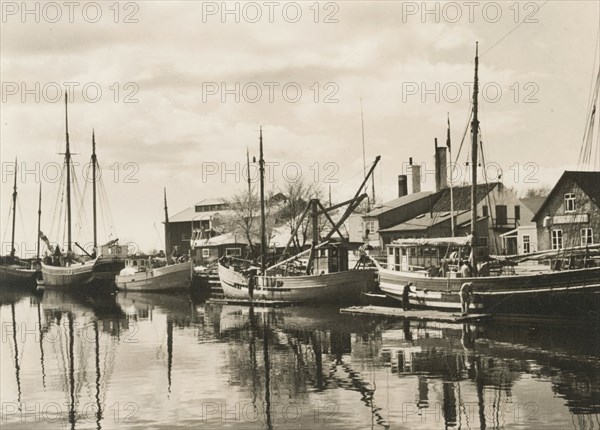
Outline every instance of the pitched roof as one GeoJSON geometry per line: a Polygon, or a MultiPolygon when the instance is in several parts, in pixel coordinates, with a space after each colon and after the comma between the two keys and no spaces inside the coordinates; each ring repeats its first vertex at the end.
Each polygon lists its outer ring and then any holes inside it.
{"type": "Polygon", "coordinates": [[[196,203],[195,206],[218,205],[226,203],[225,199],[219,198],[206,198],[196,203]]]}
{"type": "Polygon", "coordinates": [[[421,191],[423,192],[414,193],[401,197],[395,199],[385,203],[380,207],[375,208],[363,216],[377,216],[388,211],[413,202],[426,197],[434,193],[430,191],[421,191]]]}
{"type": "Polygon", "coordinates": [[[209,220],[211,216],[218,214],[221,215],[228,214],[232,211],[229,209],[225,209],[213,211],[195,212],[195,206],[191,206],[181,211],[174,215],[169,217],[169,223],[186,222],[196,221],[209,220]]]}
{"type": "MultiPolygon", "coordinates": [[[[450,220],[450,211],[444,212],[435,212],[423,214],[405,222],[383,229],[379,230],[379,232],[390,232],[413,231],[422,231],[437,224],[450,220]]],[[[459,224],[470,218],[470,211],[455,211],[455,223],[459,224]]]]}
{"type": "Polygon", "coordinates": [[[530,209],[533,214],[537,213],[537,212],[541,207],[545,201],[547,197],[528,197],[526,198],[521,198],[520,201],[526,206],[530,209]]]}
{"type": "Polygon", "coordinates": [[[561,183],[567,180],[572,180],[590,199],[599,209],[600,207],[600,172],[596,171],[565,171],[561,176],[551,191],[535,214],[533,218],[534,221],[544,214],[546,206],[557,193],[561,183]]]}
{"type": "MultiPolygon", "coordinates": [[[[471,185],[464,185],[452,188],[453,206],[455,211],[462,210],[470,210],[471,200],[471,185]]],[[[450,188],[444,188],[435,194],[436,201],[432,208],[432,212],[439,212],[450,211],[451,207],[450,188]]],[[[494,183],[479,184],[477,185],[476,194],[477,202],[479,202],[487,196],[496,186],[500,185],[499,181],[494,183]]]]}

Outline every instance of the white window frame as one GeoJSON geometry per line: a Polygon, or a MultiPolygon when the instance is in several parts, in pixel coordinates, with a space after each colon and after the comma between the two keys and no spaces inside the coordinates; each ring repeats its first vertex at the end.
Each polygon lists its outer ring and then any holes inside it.
{"type": "Polygon", "coordinates": [[[372,221],[365,221],[365,231],[364,229],[365,233],[368,228],[370,234],[376,232],[375,227],[375,221],[371,220],[372,221]]]}
{"type": "Polygon", "coordinates": [[[593,229],[589,227],[585,227],[587,228],[581,228],[580,230],[581,246],[592,245],[593,243],[593,229]]]}
{"type": "Polygon", "coordinates": [[[563,247],[563,233],[562,229],[553,229],[555,230],[551,230],[551,249],[553,250],[562,249],[563,247]]]}
{"type": "Polygon", "coordinates": [[[523,253],[526,254],[531,253],[531,240],[530,235],[526,234],[528,235],[523,235],[523,253]]]}
{"type": "Polygon", "coordinates": [[[211,255],[211,250],[208,248],[203,248],[202,251],[202,257],[205,258],[209,258],[211,255]]]}
{"type": "Polygon", "coordinates": [[[576,202],[575,193],[566,193],[564,196],[564,204],[565,212],[575,212],[576,210],[576,202]]]}

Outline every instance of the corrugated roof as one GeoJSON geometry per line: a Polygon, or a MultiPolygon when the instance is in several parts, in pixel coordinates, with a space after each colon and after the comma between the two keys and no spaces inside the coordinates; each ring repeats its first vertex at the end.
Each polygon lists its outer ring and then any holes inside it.
{"type": "Polygon", "coordinates": [[[364,216],[377,216],[388,211],[413,202],[423,198],[425,198],[434,193],[430,191],[421,191],[423,192],[414,193],[401,197],[395,199],[385,203],[380,207],[373,209],[364,216]]]}

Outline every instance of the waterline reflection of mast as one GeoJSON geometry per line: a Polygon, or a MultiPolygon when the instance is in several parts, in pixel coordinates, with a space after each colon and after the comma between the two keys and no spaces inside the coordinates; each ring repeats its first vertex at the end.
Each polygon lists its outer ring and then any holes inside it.
{"type": "MultiPolygon", "coordinates": [[[[44,338],[44,332],[42,328],[41,311],[41,304],[39,300],[37,302],[38,328],[39,335],[40,355],[40,362],[41,366],[42,378],[43,387],[46,388],[45,381],[45,377],[44,354],[43,344],[44,338]]],[[[38,247],[39,250],[39,244],[38,247]]]]}
{"type": "Polygon", "coordinates": [[[17,332],[17,328],[15,310],[15,305],[13,301],[11,303],[12,326],[13,332],[14,352],[15,358],[15,362],[16,378],[18,393],[18,398],[19,410],[21,410],[21,391],[20,370],[20,366],[18,356],[17,332]]]}
{"type": "Polygon", "coordinates": [[[168,382],[168,393],[171,394],[172,374],[173,352],[173,322],[170,318],[167,321],[167,364],[168,376],[167,374],[168,382]]]}
{"type": "Polygon", "coordinates": [[[95,356],[96,378],[95,384],[96,392],[95,396],[96,404],[96,422],[98,430],[102,429],[101,428],[102,414],[102,405],[100,397],[100,390],[101,386],[100,382],[101,378],[100,364],[99,343],[99,335],[98,322],[96,319],[94,322],[95,348],[95,356]]]}
{"type": "Polygon", "coordinates": [[[75,385],[74,362],[74,327],[73,316],[70,311],[67,315],[68,320],[69,338],[69,347],[68,351],[69,357],[69,389],[70,393],[69,417],[69,421],[73,430],[75,429],[76,418],[75,403],[75,385]]]}

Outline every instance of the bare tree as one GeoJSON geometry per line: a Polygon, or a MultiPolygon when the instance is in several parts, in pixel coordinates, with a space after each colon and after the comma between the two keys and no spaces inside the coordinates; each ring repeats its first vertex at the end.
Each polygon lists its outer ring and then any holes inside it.
{"type": "Polygon", "coordinates": [[[527,189],[524,194],[524,198],[539,197],[547,197],[551,191],[549,186],[544,185],[542,186],[527,189]]]}
{"type": "MultiPolygon", "coordinates": [[[[296,182],[287,182],[283,188],[282,193],[286,196],[286,200],[282,206],[278,214],[280,219],[289,229],[292,239],[292,245],[298,253],[306,244],[310,235],[311,217],[310,209],[306,216],[301,220],[302,215],[305,211],[311,199],[321,199],[324,193],[321,187],[317,184],[308,184],[301,180],[296,182]]],[[[319,216],[318,223],[318,230],[320,234],[323,231],[326,224],[325,216],[319,216]]]]}
{"type": "Polygon", "coordinates": [[[228,215],[223,217],[221,221],[224,230],[237,236],[241,236],[245,238],[248,244],[251,255],[254,255],[254,248],[255,239],[259,237],[260,221],[260,201],[252,190],[245,190],[233,195],[230,199],[227,200],[228,207],[232,212],[228,215]]]}

